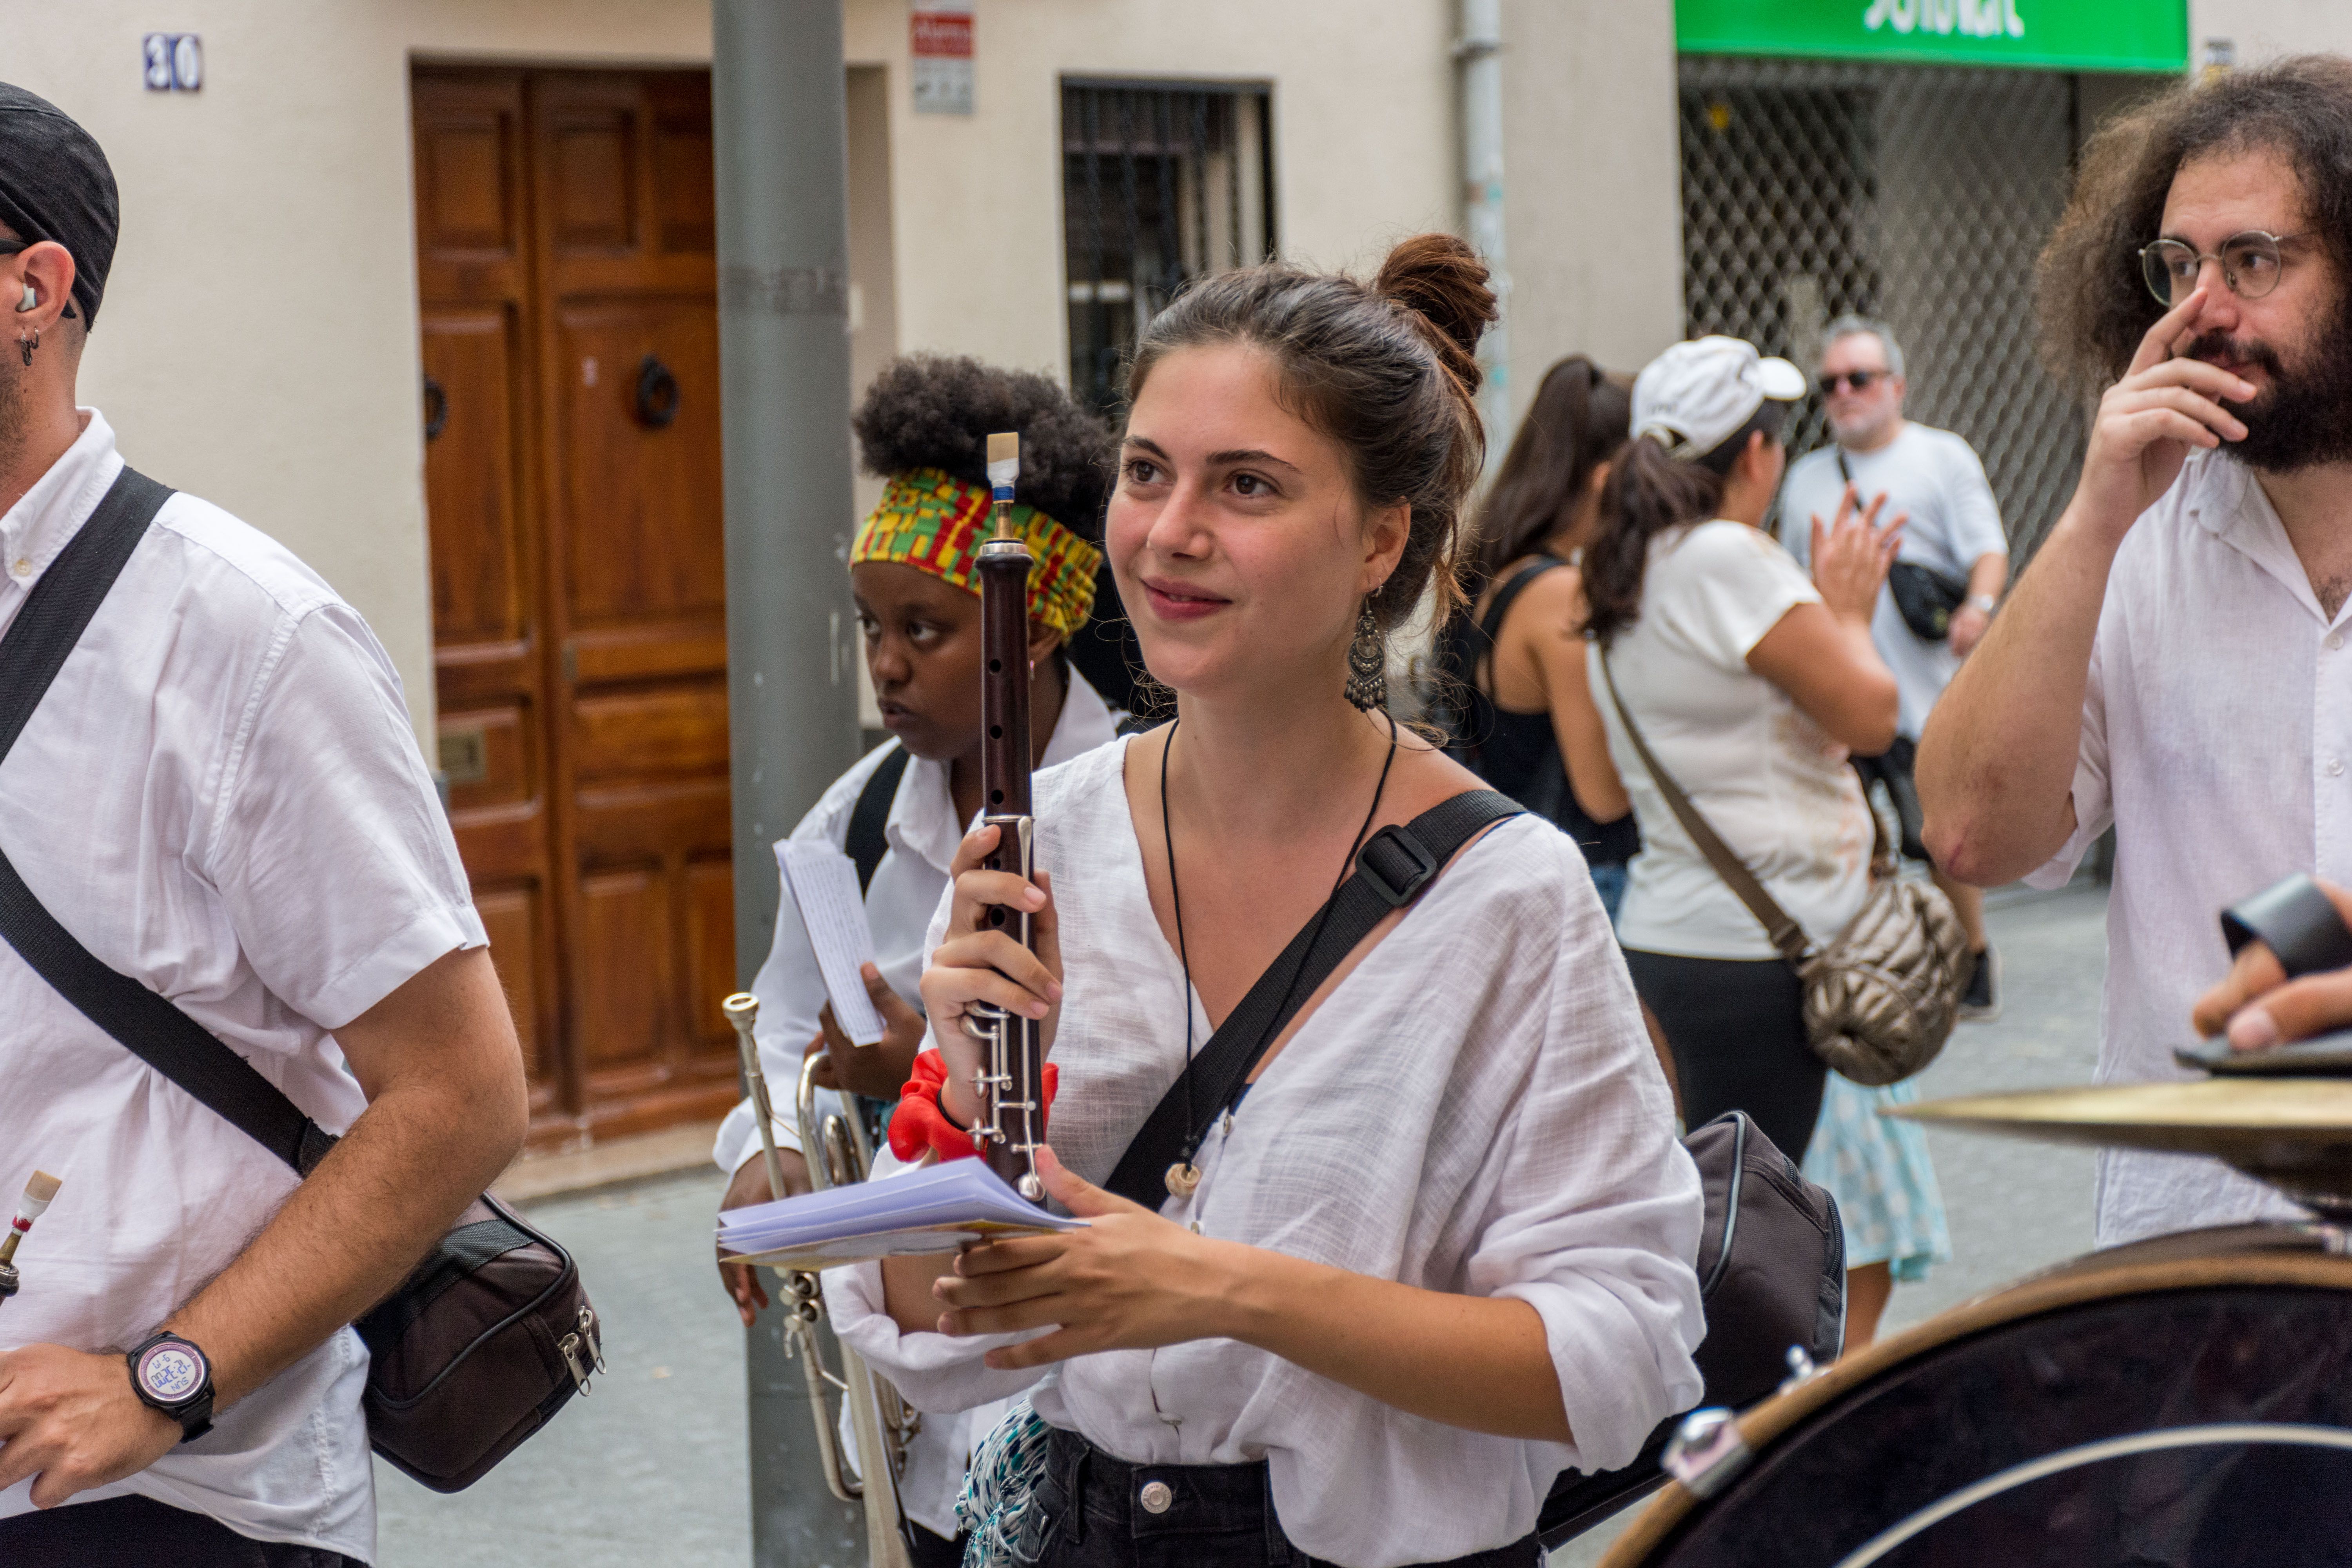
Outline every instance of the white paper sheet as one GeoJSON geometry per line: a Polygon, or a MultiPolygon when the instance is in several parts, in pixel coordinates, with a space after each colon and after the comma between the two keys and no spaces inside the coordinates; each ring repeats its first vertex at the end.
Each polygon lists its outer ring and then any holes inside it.
{"type": "Polygon", "coordinates": [[[826,843],[787,839],[775,847],[782,879],[802,916],[838,1024],[854,1045],[870,1046],[884,1038],[887,1027],[873,1004],[860,973],[861,964],[873,960],[875,951],[853,860],[826,843]]]}
{"type": "Polygon", "coordinates": [[[719,1216],[718,1246],[754,1262],[791,1268],[813,1269],[896,1255],[950,1252],[971,1241],[1010,1235],[1024,1235],[1081,1228],[1086,1222],[1054,1215],[1026,1203],[978,1159],[961,1159],[846,1187],[727,1211],[719,1216]]]}

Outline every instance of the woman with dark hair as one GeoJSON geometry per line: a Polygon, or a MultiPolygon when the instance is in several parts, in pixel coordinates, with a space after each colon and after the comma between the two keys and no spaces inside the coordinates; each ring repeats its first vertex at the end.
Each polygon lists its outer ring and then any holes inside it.
{"type": "Polygon", "coordinates": [[[1633,438],[1605,485],[1600,527],[1582,561],[1590,627],[1599,645],[1590,680],[1645,844],[1633,868],[1618,927],[1636,987],[1667,1037],[1688,1125],[1742,1109],[1790,1159],[1801,1159],[1821,1108],[1825,1068],[1807,1044],[1799,980],[1764,930],[1686,834],[1627,729],[1629,721],[1697,811],[1781,906],[1817,941],[1837,933],[1867,895],[1874,826],[1849,754],[1884,752],[1897,724],[1897,687],[1871,641],[1870,619],[1899,534],[1856,510],[1851,488],[1831,524],[1814,518],[1811,580],[1762,526],[1786,463],[1780,433],[1789,403],[1805,393],[1802,373],[1737,339],[1712,337],[1675,345],[1643,371],[1633,394],[1633,438]]]}
{"type": "MultiPolygon", "coordinates": [[[[1016,523],[1039,561],[1029,588],[1033,739],[1039,765],[1059,763],[1112,740],[1117,716],[1064,656],[1068,639],[1087,626],[1099,562],[1099,525],[1108,482],[1109,431],[1046,377],[966,359],[911,354],[887,364],[868,388],[851,420],[866,471],[888,481],[877,506],[857,529],[848,551],[850,588],[882,721],[892,737],[840,776],[793,831],[788,843],[831,845],[856,861],[876,955],[862,979],[887,1029],[882,1041],[854,1049],[835,1018],[806,927],[792,897],[781,900],[772,951],[751,986],[760,1002],[757,1039],[771,1083],[796,1085],[804,1052],[827,1051],[817,1079],[829,1090],[895,1100],[925,1035],[914,997],[929,945],[926,936],[964,829],[981,809],[981,609],[975,552],[989,532],[988,434],[1015,428],[1024,434],[1016,523]]],[[[917,1568],[950,1568],[962,1560],[953,1515],[971,1446],[994,1421],[982,1413],[927,1421],[909,1445],[898,1488],[917,1568]]],[[[720,1125],[713,1158],[732,1175],[720,1212],[772,1198],[752,1103],[747,1099],[720,1125]]],[[[747,1327],[766,1302],[762,1271],[721,1258],[719,1271],[747,1327]]],[[[807,1190],[796,1119],[786,1110],[773,1124],[788,1187],[807,1190]]]]}
{"type": "Polygon", "coordinates": [[[922,990],[945,1069],[936,1105],[944,1125],[971,1126],[978,1058],[961,1016],[983,1002],[1041,1019],[1058,1070],[1045,1185],[1087,1228],[832,1271],[826,1284],[840,1334],[923,1408],[956,1408],[1027,1390],[1030,1402],[975,1460],[975,1484],[1013,1454],[1039,1479],[1025,1508],[975,1522],[1014,1560],[1075,1568],[1539,1563],[1536,1515],[1558,1472],[1625,1464],[1661,1419],[1696,1397],[1698,1188],[1608,924],[1573,847],[1546,822],[1522,814],[1488,825],[1356,946],[1264,1054],[1244,1087],[1188,1120],[1207,1133],[1167,1171],[1164,1201],[1147,1208],[1100,1190],[1151,1110],[1371,846],[1480,782],[1387,716],[1376,686],[1383,639],[1431,587],[1446,595],[1481,447],[1474,347],[1494,310],[1483,264],[1456,238],[1424,235],[1397,247],[1372,284],[1271,264],[1205,279],[1152,320],[1139,344],[1106,543],[1153,677],[1177,694],[1174,721],[1037,776],[1037,884],[976,868],[995,831],[967,838],[922,990]],[[990,905],[1021,906],[1039,928],[1034,953],[986,926],[990,905]]]}
{"type": "Polygon", "coordinates": [[[1448,627],[1444,668],[1457,686],[1456,754],[1500,791],[1553,821],[1578,842],[1605,909],[1614,919],[1639,836],[1585,678],[1584,605],[1576,563],[1598,517],[1601,490],[1629,428],[1630,393],[1583,355],[1555,363],[1538,387],[1481,511],[1475,606],[1448,627]]]}

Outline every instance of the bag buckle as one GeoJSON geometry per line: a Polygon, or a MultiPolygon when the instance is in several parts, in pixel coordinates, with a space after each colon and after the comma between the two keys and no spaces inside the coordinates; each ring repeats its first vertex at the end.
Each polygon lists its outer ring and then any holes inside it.
{"type": "Polygon", "coordinates": [[[1416,838],[1393,824],[1373,834],[1357,858],[1357,870],[1372,890],[1392,908],[1401,909],[1407,905],[1440,869],[1434,856],[1416,838]],[[1404,858],[1403,876],[1394,876],[1375,864],[1374,850],[1384,848],[1404,858]]]}

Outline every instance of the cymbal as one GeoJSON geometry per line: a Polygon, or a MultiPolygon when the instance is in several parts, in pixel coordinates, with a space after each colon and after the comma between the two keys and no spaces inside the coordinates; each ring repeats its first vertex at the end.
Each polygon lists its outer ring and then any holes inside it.
{"type": "Polygon", "coordinates": [[[2284,1191],[2297,1201],[2330,1215],[2352,1215],[2352,1079],[2217,1078],[2206,1080],[2092,1086],[1965,1097],[1887,1108],[1884,1113],[1926,1123],[2051,1142],[2215,1157],[2284,1191]]]}

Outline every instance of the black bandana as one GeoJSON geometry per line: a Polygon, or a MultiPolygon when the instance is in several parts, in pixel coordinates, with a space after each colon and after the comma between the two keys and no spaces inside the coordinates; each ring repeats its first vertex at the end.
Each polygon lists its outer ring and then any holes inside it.
{"type": "Polygon", "coordinates": [[[113,256],[119,226],[118,192],[110,166],[100,148],[83,128],[49,102],[16,86],[0,82],[0,221],[26,242],[55,241],[72,255],[77,271],[71,292],[86,328],[93,326],[113,256]]]}

